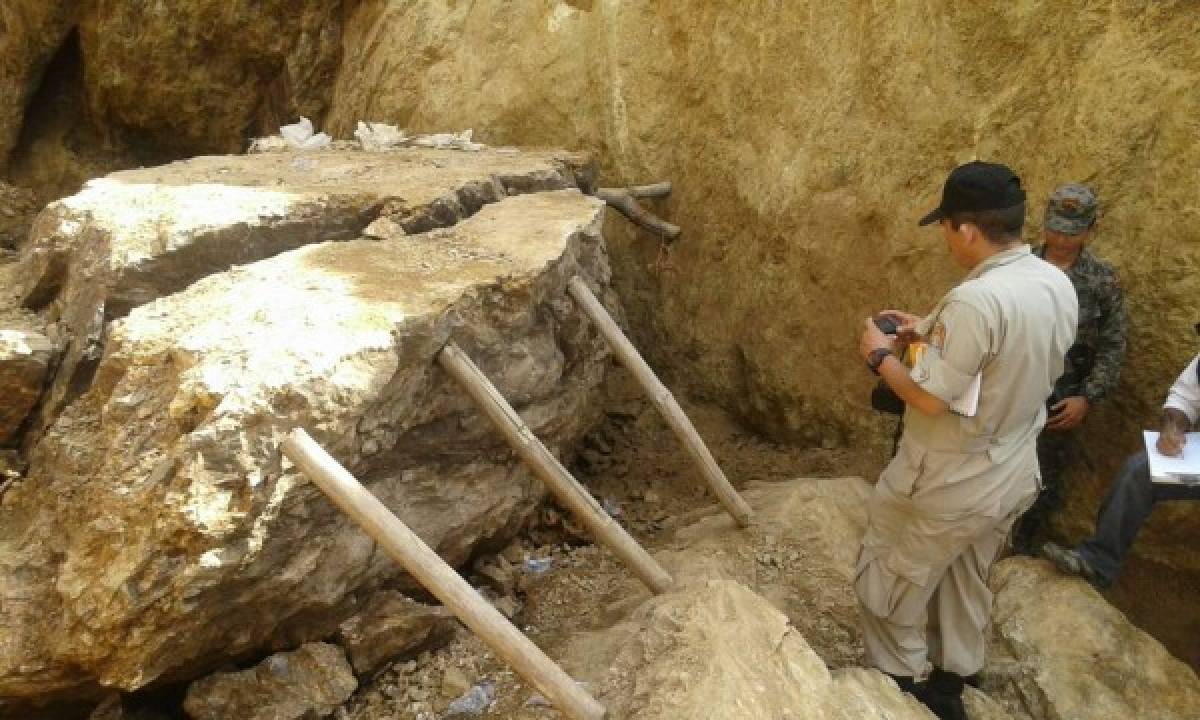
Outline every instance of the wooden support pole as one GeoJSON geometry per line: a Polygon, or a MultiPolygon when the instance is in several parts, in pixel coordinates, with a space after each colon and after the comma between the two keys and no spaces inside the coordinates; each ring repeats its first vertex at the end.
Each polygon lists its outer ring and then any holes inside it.
{"type": "Polygon", "coordinates": [[[702,440],[689,419],[669,390],[663,385],[604,307],[581,278],[575,277],[569,281],[568,291],[597,327],[624,366],[630,371],[651,399],[699,468],[719,501],[739,525],[745,527],[751,522],[753,511],[732,486],[702,440]]]}
{"type": "Polygon", "coordinates": [[[281,451],[292,461],[340,508],[371,536],[379,545],[555,706],[573,720],[603,720],[607,714],[605,709],[498,611],[484,599],[458,574],[302,429],[297,428],[282,442],[281,451]]]}
{"type": "Polygon", "coordinates": [[[438,362],[468,393],[484,413],[502,433],[515,451],[544,483],[562,505],[585,526],[592,536],[625,562],[652,592],[659,594],[669,590],[673,583],[671,576],[616,522],[604,510],[540,441],[495,387],[463,351],[453,343],[448,343],[439,354],[438,362]]]}

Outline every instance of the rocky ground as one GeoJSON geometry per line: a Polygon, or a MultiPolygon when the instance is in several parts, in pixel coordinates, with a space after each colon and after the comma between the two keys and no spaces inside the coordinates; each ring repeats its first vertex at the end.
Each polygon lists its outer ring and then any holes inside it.
{"type": "MultiPolygon", "coordinates": [[[[606,671],[607,652],[590,653],[578,647],[581,636],[608,628],[647,593],[628,584],[629,571],[609,552],[592,544],[554,507],[545,507],[534,526],[502,554],[510,581],[498,583],[482,573],[471,578],[515,617],[516,622],[553,658],[571,654],[573,676],[601,679],[606,671]]],[[[670,549],[675,532],[712,513],[713,498],[674,436],[625,371],[616,368],[606,386],[610,407],[605,422],[586,439],[573,471],[651,552],[670,549]]],[[[464,630],[444,647],[396,662],[366,683],[335,717],[356,720],[424,719],[444,717],[451,702],[475,686],[490,682],[495,698],[485,717],[525,720],[561,717],[479,640],[464,630]]],[[[693,421],[732,482],[739,488],[754,482],[779,482],[805,476],[876,475],[883,458],[847,450],[802,449],[773,443],[742,429],[719,409],[703,404],[687,403],[693,421]]],[[[799,553],[774,543],[748,559],[750,571],[769,575],[799,571],[799,553]]],[[[822,655],[840,656],[844,665],[858,662],[857,648],[838,647],[837,637],[808,637],[810,644],[824,646],[822,655]]],[[[480,558],[479,567],[496,567],[495,558],[480,558]]]]}
{"type": "MultiPolygon", "coordinates": [[[[574,470],[677,579],[680,590],[652,598],[608,552],[581,539],[553,508],[542,509],[539,521],[497,557],[479,557],[471,580],[619,718],[708,718],[719,707],[723,718],[928,717],[885,687],[873,686],[882,676],[864,672],[850,577],[868,484],[846,474],[874,478],[884,458],[863,453],[778,446],[745,431],[721,412],[701,403],[687,403],[691,415],[730,477],[757,510],[755,525],[737,530],[708,496],[668,429],[620,370],[606,384],[609,411],[605,423],[588,437],[574,470]],[[784,673],[776,667],[780,652],[788,659],[784,673]],[[789,648],[790,638],[802,638],[803,648],[789,648]],[[798,631],[767,632],[773,624],[798,631]]],[[[1042,720],[1147,717],[1188,719],[1200,710],[1200,686],[1194,674],[1084,583],[1060,576],[1043,561],[1017,558],[1002,561],[993,577],[998,600],[982,691],[967,691],[972,720],[1042,720]]],[[[562,717],[478,640],[463,630],[447,645],[399,660],[367,680],[335,716],[341,720],[426,719],[468,716],[456,711],[474,691],[481,717],[529,720],[562,717]]]]}

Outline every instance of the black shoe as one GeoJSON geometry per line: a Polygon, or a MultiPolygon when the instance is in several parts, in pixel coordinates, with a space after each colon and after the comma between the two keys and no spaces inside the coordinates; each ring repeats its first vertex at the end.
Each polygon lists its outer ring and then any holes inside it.
{"type": "Polygon", "coordinates": [[[916,697],[940,720],[969,720],[962,699],[962,694],[965,683],[965,677],[935,668],[929,679],[919,687],[916,697]]]}
{"type": "Polygon", "coordinates": [[[895,675],[888,673],[883,673],[893,680],[902,692],[906,692],[915,696],[919,686],[911,676],[905,676],[895,675]]]}

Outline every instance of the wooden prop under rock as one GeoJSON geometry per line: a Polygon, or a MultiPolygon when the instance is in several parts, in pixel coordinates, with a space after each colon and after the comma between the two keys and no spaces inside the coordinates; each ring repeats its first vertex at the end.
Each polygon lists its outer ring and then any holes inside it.
{"type": "Polygon", "coordinates": [[[281,445],[281,452],[319,487],[335,504],[364,530],[395,560],[448,608],[526,680],[571,720],[604,720],[607,710],[477,592],[467,582],[302,429],[297,428],[291,432],[281,445]]]}
{"type": "Polygon", "coordinates": [[[670,391],[660,381],[604,307],[580,277],[573,277],[568,284],[568,291],[585,314],[591,319],[623,365],[629,370],[652,401],[698,467],[721,504],[741,527],[749,526],[753,515],[751,508],[732,486],[691,422],[670,391]]]}
{"type": "Polygon", "coordinates": [[[607,547],[628,566],[651,591],[658,594],[668,591],[674,584],[672,577],[600,506],[587,489],[581,485],[535,435],[490,381],[458,346],[451,341],[438,355],[438,362],[466,391],[502,434],[516,453],[545,484],[558,501],[580,521],[595,539],[607,547]]]}

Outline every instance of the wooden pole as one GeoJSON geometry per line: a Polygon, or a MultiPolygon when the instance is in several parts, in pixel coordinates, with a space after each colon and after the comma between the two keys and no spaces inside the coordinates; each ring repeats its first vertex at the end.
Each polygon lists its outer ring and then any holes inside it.
{"type": "Polygon", "coordinates": [[[484,413],[502,433],[516,452],[545,484],[561,504],[589,530],[593,537],[606,546],[632,569],[637,576],[656,594],[666,592],[673,584],[673,579],[624,529],[609,516],[586,489],[580,485],[533,433],[495,387],[463,351],[451,342],[438,355],[438,362],[471,396],[484,413]]]}
{"type": "Polygon", "coordinates": [[[434,595],[524,678],[572,720],[602,720],[607,714],[605,709],[477,592],[302,429],[297,428],[282,442],[281,451],[293,462],[340,508],[371,536],[396,561],[434,595]]]}
{"type": "Polygon", "coordinates": [[[633,375],[653,402],[699,468],[719,501],[739,525],[745,527],[751,523],[753,511],[732,486],[702,440],[687,416],[671,393],[660,381],[603,306],[580,277],[573,277],[568,284],[568,291],[598,328],[621,362],[633,375]]]}

